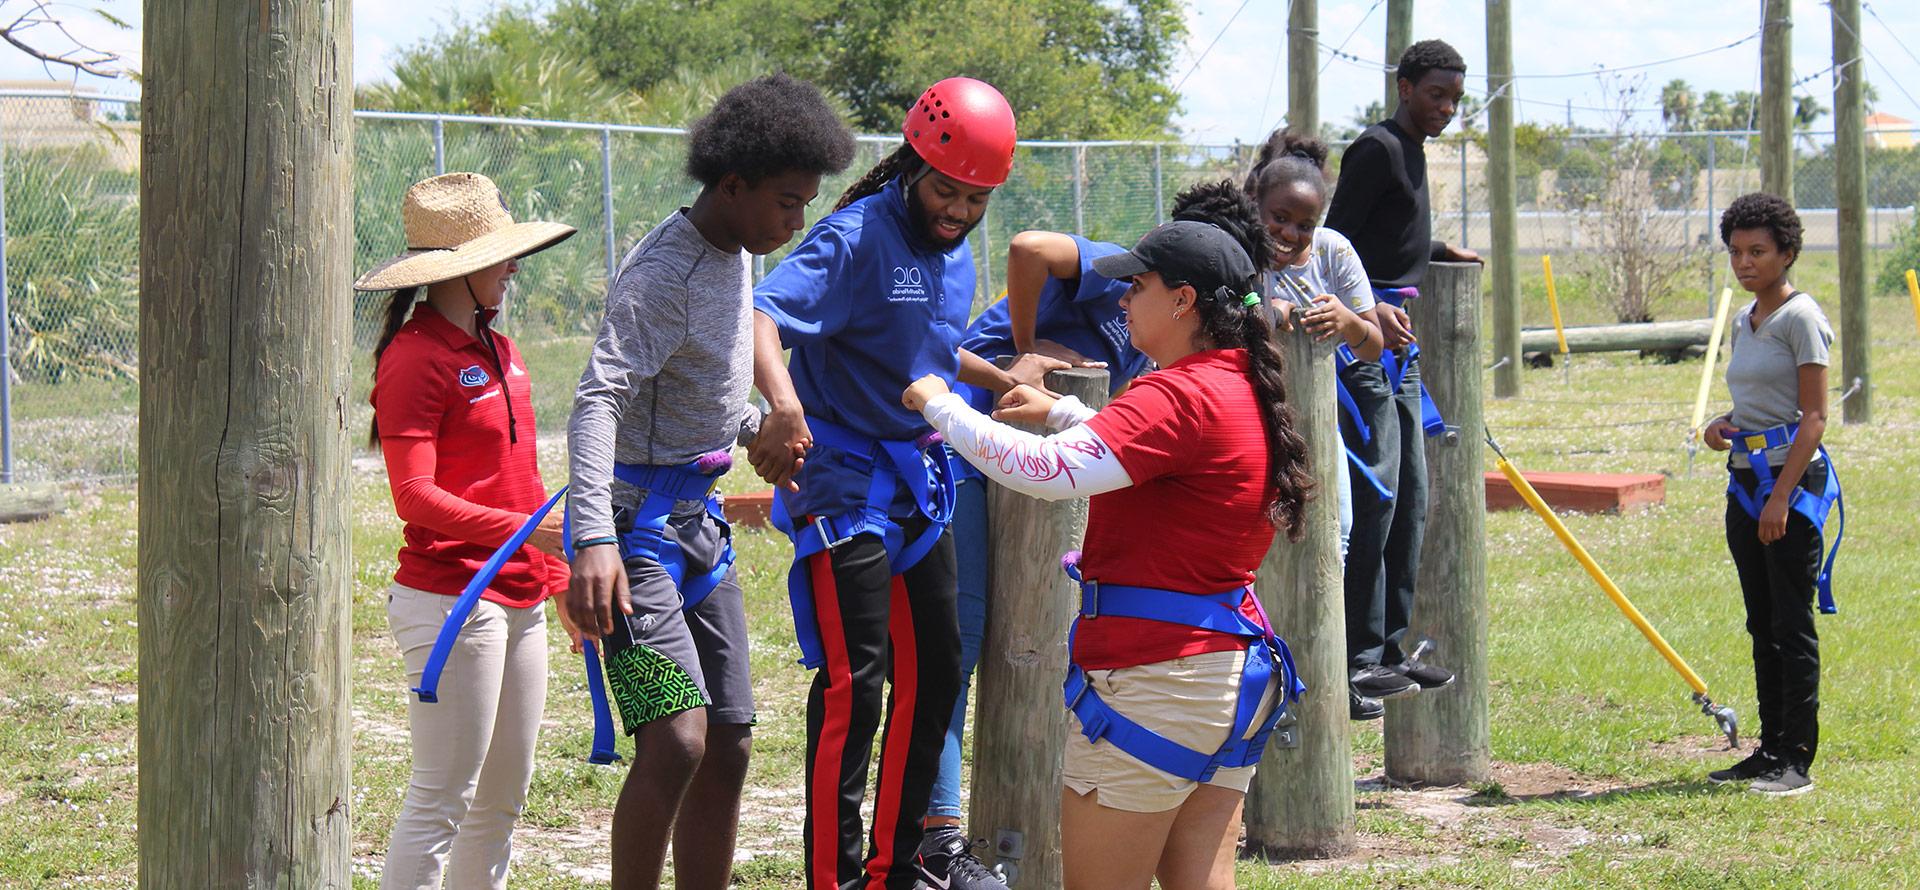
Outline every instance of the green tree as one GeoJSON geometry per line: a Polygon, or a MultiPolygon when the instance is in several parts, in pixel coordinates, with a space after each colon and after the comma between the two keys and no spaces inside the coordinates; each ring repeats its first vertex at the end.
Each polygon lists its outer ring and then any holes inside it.
{"type": "Polygon", "coordinates": [[[632,92],[604,80],[586,60],[551,41],[551,28],[528,7],[503,6],[478,23],[457,25],[402,51],[394,66],[394,79],[360,88],[357,99],[363,109],[472,114],[496,116],[623,122],[632,120],[641,106],[632,92]]]}
{"type": "Polygon", "coordinates": [[[1662,120],[1669,131],[1687,131],[1693,129],[1698,101],[1690,85],[1683,79],[1674,79],[1662,88],[1660,98],[1662,120]]]}

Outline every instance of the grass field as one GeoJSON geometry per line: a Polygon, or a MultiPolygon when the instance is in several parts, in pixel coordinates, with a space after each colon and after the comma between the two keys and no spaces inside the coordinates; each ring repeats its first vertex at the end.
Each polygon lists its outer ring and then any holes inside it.
{"type": "MultiPolygon", "coordinates": [[[[1529,513],[1489,516],[1493,781],[1471,789],[1393,790],[1379,782],[1380,724],[1360,724],[1354,737],[1362,852],[1330,863],[1241,863],[1241,887],[1888,887],[1920,882],[1913,800],[1920,795],[1920,750],[1911,720],[1920,703],[1910,649],[1920,632],[1913,596],[1920,571],[1920,484],[1907,438],[1920,432],[1920,341],[1904,294],[1874,299],[1875,424],[1830,427],[1828,440],[1847,486],[1850,525],[1837,573],[1841,615],[1823,618],[1824,732],[1814,794],[1781,801],[1706,786],[1702,774],[1729,761],[1708,720],[1686,705],[1687,690],[1529,513]]],[[[135,881],[135,509],[131,486],[74,488],[72,509],[49,522],[0,527],[0,887],[127,887],[135,881]]],[[[1558,369],[1526,372],[1524,398],[1489,402],[1488,423],[1519,466],[1537,470],[1668,471],[1666,504],[1626,516],[1568,516],[1569,527],[1753,733],[1751,669],[1735,578],[1722,541],[1723,474],[1705,453],[1688,476],[1681,442],[1700,363],[1668,364],[1618,355],[1576,357],[1569,383],[1558,369]]],[[[363,457],[354,467],[354,884],[372,888],[407,768],[403,679],[382,606],[398,535],[379,462],[363,457]]],[[[797,667],[783,588],[786,542],[750,531],[739,536],[760,710],[737,884],[757,888],[797,886],[804,675],[797,667]]],[[[591,735],[581,671],[555,625],[551,632],[553,681],[532,796],[518,839],[515,888],[574,888],[605,883],[605,829],[621,773],[583,763],[591,735]]],[[[529,354],[547,429],[562,424],[579,346],[529,354]]],[[[1832,264],[1811,256],[1799,283],[1822,297],[1832,293],[1832,264]]],[[[562,437],[548,433],[543,451],[550,484],[561,478],[562,437]]],[[[1588,296],[1562,290],[1574,320],[1602,320],[1588,296]]],[[[740,472],[728,480],[735,491],[754,487],[740,472]]]]}

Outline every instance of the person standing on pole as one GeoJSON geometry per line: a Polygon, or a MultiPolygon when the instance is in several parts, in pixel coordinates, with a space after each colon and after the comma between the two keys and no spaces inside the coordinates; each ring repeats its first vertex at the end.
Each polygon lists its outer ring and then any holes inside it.
{"type": "Polygon", "coordinates": [[[755,290],[755,382],[771,409],[748,454],[759,474],[777,487],[772,521],[791,537],[796,552],[788,583],[803,666],[816,670],[807,705],[806,814],[803,835],[807,887],[831,890],[847,885],[910,890],[917,879],[951,890],[1000,890],[1005,887],[970,854],[971,842],[950,825],[928,833],[922,824],[960,681],[954,544],[949,530],[955,480],[946,453],[924,418],[899,404],[900,390],[926,374],[953,383],[963,360],[960,344],[977,286],[968,236],[1012,168],[1016,137],[1013,111],[999,91],[981,81],[956,76],[934,84],[907,110],[903,144],[849,188],[833,214],[820,221],[755,290]],[[884,723],[870,835],[863,840],[861,809],[875,734],[884,723]]]}

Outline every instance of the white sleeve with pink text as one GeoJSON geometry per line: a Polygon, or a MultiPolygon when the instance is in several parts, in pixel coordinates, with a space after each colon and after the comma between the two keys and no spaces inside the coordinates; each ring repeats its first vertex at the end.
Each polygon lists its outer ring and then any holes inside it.
{"type": "Polygon", "coordinates": [[[952,449],[992,480],[1022,494],[1046,500],[1086,497],[1131,486],[1132,481],[1117,458],[1093,430],[1082,423],[1046,438],[1014,428],[977,412],[960,395],[948,393],[931,400],[922,410],[924,418],[943,435],[952,449]]]}

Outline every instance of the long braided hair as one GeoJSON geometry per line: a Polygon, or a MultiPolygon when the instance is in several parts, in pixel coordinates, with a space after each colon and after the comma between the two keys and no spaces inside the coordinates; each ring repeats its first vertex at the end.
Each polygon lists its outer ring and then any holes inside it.
{"type": "MultiPolygon", "coordinates": [[[[420,296],[421,288],[416,286],[395,290],[387,308],[383,330],[373,351],[374,363],[373,375],[377,378],[380,359],[408,319],[410,311],[420,296]]],[[[377,413],[370,425],[369,438],[370,447],[379,448],[379,438],[377,413]]]]}
{"type": "Polygon", "coordinates": [[[1269,467],[1267,517],[1291,541],[1301,541],[1305,531],[1305,505],[1314,495],[1314,482],[1309,472],[1306,442],[1294,428],[1295,413],[1287,402],[1283,357],[1271,341],[1272,330],[1261,305],[1246,306],[1245,295],[1257,291],[1256,278],[1216,287],[1212,293],[1198,292],[1196,303],[1200,323],[1199,346],[1215,348],[1243,347],[1248,354],[1248,375],[1261,411],[1268,448],[1269,467]]]}
{"type": "Polygon", "coordinates": [[[925,163],[911,146],[903,142],[896,150],[885,157],[846,190],[832,209],[836,212],[863,198],[879,192],[894,178],[903,174],[918,173],[925,163]]]}

